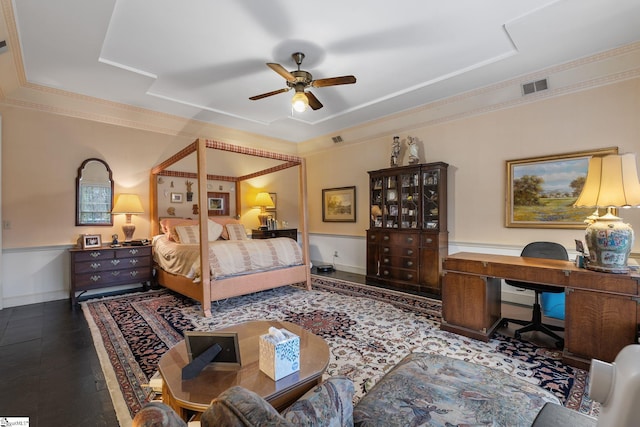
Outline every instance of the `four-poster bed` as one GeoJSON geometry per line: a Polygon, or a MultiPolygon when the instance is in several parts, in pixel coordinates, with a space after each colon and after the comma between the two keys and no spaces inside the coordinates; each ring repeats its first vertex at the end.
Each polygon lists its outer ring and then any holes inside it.
{"type": "MultiPolygon", "coordinates": [[[[240,182],[293,167],[297,167],[299,172],[299,230],[301,234],[301,242],[302,260],[300,264],[217,279],[208,274],[201,274],[199,282],[194,282],[193,278],[168,272],[156,265],[156,280],[160,285],[201,302],[204,316],[211,316],[211,302],[219,300],[291,284],[304,282],[309,290],[311,289],[309,250],[307,223],[306,173],[304,159],[294,156],[270,152],[264,150],[242,147],[207,139],[200,138],[152,169],[150,182],[151,206],[151,224],[153,236],[159,234],[158,189],[156,184],[158,176],[180,177],[197,179],[198,203],[201,207],[207,207],[207,180],[235,182],[236,210],[242,205],[240,182]],[[278,161],[278,165],[239,177],[208,174],[206,150],[217,150],[278,161]],[[197,155],[197,173],[173,171],[166,169],[193,153],[197,155]]],[[[199,231],[199,271],[204,272],[210,271],[209,256],[209,223],[207,209],[201,208],[198,215],[199,231]]]]}

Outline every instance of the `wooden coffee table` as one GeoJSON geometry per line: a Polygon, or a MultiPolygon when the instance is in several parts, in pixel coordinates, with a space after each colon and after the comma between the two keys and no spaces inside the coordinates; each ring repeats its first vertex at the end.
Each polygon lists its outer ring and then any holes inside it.
{"type": "Polygon", "coordinates": [[[181,380],[182,368],[189,363],[185,341],[181,341],[161,357],[158,366],[163,380],[162,397],[163,402],[171,407],[186,421],[190,412],[204,412],[213,398],[232,386],[240,385],[260,395],[279,411],[283,410],[320,382],[329,362],[329,347],[323,339],[290,322],[278,321],[252,321],[217,330],[221,332],[234,332],[238,334],[239,348],[242,366],[234,368],[225,368],[209,365],[195,379],[181,380]],[[287,329],[300,337],[300,370],[275,382],[259,369],[259,336],[267,333],[270,326],[287,329]]]}

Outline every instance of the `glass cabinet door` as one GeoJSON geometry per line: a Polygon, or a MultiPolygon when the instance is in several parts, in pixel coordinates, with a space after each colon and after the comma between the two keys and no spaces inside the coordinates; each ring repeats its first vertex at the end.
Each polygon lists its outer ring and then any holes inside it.
{"type": "Polygon", "coordinates": [[[401,204],[400,209],[400,227],[404,229],[415,229],[419,228],[419,181],[420,177],[418,172],[412,172],[400,175],[400,180],[401,184],[400,189],[401,193],[400,200],[401,204]]]}
{"type": "Polygon", "coordinates": [[[439,168],[431,170],[423,171],[422,175],[423,187],[423,203],[422,228],[424,229],[439,230],[440,225],[439,222],[439,192],[440,172],[439,168]]]}
{"type": "Polygon", "coordinates": [[[399,198],[397,184],[397,178],[394,174],[393,176],[387,176],[383,178],[384,193],[383,198],[384,202],[383,207],[383,227],[388,228],[398,228],[399,224],[399,198]]]}
{"type": "Polygon", "coordinates": [[[383,226],[382,196],[383,194],[383,181],[382,177],[372,177],[371,180],[371,198],[370,196],[371,204],[371,227],[375,227],[379,228],[383,226]]]}

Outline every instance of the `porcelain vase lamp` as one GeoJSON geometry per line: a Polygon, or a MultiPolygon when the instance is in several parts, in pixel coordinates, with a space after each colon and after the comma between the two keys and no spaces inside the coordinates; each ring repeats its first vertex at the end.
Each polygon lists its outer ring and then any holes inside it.
{"type": "Polygon", "coordinates": [[[574,206],[583,207],[607,208],[607,213],[602,216],[592,215],[586,220],[589,224],[586,230],[585,238],[589,253],[586,268],[597,271],[612,273],[625,273],[629,271],[627,264],[628,259],[634,240],[634,232],[630,225],[626,223],[612,213],[612,208],[621,208],[638,207],[640,203],[640,184],[638,180],[635,154],[630,153],[621,155],[617,154],[590,158],[587,176],[583,189],[574,206]]]}

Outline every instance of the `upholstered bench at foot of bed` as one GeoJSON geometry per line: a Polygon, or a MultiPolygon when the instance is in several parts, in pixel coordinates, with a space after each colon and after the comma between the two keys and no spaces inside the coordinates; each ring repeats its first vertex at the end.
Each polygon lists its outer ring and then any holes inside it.
{"type": "Polygon", "coordinates": [[[537,386],[494,369],[444,356],[421,353],[414,353],[407,356],[382,378],[360,401],[354,409],[354,422],[357,427],[421,425],[438,426],[477,425],[500,426],[530,426],[546,402],[559,403],[558,399],[551,393],[537,386]]]}

